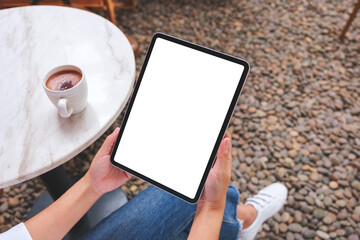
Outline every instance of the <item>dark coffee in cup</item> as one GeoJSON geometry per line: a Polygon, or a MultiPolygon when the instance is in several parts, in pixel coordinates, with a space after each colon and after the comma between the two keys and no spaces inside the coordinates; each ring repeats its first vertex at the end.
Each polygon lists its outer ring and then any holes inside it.
{"type": "Polygon", "coordinates": [[[46,82],[46,87],[51,90],[56,91],[63,91],[71,88],[75,86],[80,82],[82,78],[82,74],[74,70],[62,70],[51,75],[46,82]]]}

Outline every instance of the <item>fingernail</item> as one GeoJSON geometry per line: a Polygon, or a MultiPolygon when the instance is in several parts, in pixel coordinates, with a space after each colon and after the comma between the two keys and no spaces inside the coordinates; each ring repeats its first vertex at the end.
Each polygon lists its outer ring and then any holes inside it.
{"type": "Polygon", "coordinates": [[[228,147],[229,143],[229,138],[225,138],[225,147],[228,147]]]}
{"type": "Polygon", "coordinates": [[[117,131],[118,133],[120,128],[118,127],[114,129],[116,130],[113,131],[113,134],[117,133],[117,131]]]}

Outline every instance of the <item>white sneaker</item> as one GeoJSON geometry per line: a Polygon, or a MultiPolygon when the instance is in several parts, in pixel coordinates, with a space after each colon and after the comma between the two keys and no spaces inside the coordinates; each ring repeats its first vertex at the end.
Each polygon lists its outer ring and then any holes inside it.
{"type": "Polygon", "coordinates": [[[248,227],[240,232],[239,237],[243,240],[253,240],[255,237],[262,223],[272,216],[280,210],[284,204],[287,197],[287,188],[283,184],[279,183],[275,183],[268,186],[261,190],[260,190],[258,194],[250,198],[246,201],[245,205],[250,204],[257,210],[257,216],[253,223],[248,227]]]}

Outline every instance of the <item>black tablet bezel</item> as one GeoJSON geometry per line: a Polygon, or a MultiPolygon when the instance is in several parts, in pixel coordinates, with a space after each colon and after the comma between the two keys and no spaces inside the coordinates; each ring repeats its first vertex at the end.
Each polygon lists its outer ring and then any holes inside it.
{"type": "Polygon", "coordinates": [[[249,71],[249,64],[245,60],[195,44],[163,33],[156,33],[153,37],[150,44],[142,67],[135,88],[133,92],[125,115],[115,144],[111,154],[111,163],[115,166],[120,168],[131,174],[144,180],[190,203],[196,203],[200,197],[208,175],[216,157],[217,151],[220,145],[221,141],[225,134],[226,130],[231,118],[239,97],[249,71]],[[193,199],[186,196],[137,172],[113,160],[115,155],[129,116],[146,68],[154,45],[157,38],[160,38],[185,46],[211,55],[242,65],[244,69],[231,103],[221,128],[207,165],[195,196],[193,199]]]}

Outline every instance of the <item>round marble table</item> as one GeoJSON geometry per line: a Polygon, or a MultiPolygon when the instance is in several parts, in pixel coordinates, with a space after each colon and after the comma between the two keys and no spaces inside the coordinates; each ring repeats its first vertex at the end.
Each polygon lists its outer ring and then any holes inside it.
{"type": "Polygon", "coordinates": [[[0,136],[0,189],[29,179],[42,174],[64,163],[85,149],[107,130],[121,112],[130,94],[135,78],[135,60],[131,46],[124,34],[113,24],[107,20],[90,12],[68,7],[40,6],[30,6],[0,10],[0,136]],[[61,118],[43,90],[41,84],[42,79],[51,68],[65,64],[73,64],[82,68],[87,79],[88,85],[88,104],[86,110],[67,119],[61,118]]]}

